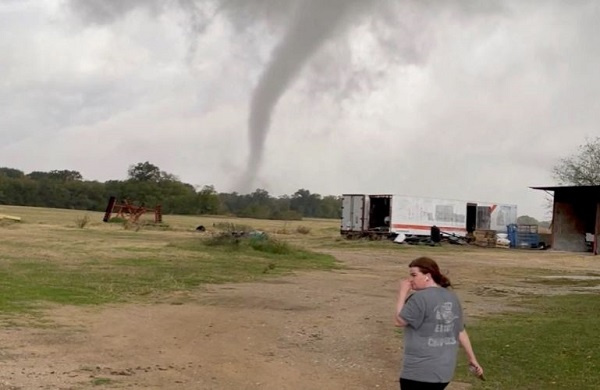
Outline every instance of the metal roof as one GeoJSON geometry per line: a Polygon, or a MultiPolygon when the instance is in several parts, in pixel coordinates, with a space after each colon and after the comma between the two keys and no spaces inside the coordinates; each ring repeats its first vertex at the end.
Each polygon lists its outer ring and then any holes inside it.
{"type": "Polygon", "coordinates": [[[586,185],[582,186],[548,186],[534,187],[530,187],[531,189],[542,190],[550,191],[563,190],[585,190],[583,191],[590,190],[588,191],[600,190],[600,185],[586,185]]]}

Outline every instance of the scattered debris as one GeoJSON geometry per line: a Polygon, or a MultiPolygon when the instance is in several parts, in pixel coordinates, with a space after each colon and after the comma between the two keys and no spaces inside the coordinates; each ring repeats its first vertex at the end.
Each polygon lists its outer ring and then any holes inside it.
{"type": "Polygon", "coordinates": [[[445,238],[449,244],[460,245],[467,245],[468,243],[465,238],[454,234],[447,234],[445,237],[445,238]]]}
{"type": "Polygon", "coordinates": [[[406,235],[403,233],[399,233],[393,240],[394,242],[399,244],[404,243],[406,239],[406,235]]]}
{"type": "Polygon", "coordinates": [[[510,239],[508,239],[508,234],[506,233],[497,233],[496,237],[497,235],[496,247],[501,248],[510,248],[510,239]]]}

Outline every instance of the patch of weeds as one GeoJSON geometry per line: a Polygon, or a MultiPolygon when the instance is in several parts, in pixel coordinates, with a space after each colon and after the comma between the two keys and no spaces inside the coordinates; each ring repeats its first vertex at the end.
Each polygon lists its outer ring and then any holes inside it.
{"type": "Polygon", "coordinates": [[[224,232],[214,235],[207,239],[203,241],[204,245],[209,246],[219,247],[223,247],[232,250],[236,250],[240,248],[242,242],[242,238],[227,232],[224,232]]]}
{"type": "Polygon", "coordinates": [[[279,229],[277,229],[275,233],[283,235],[287,235],[293,233],[288,229],[288,225],[287,223],[288,222],[284,223],[283,227],[279,229]]]}
{"type": "Polygon", "coordinates": [[[219,247],[230,250],[237,250],[250,248],[256,251],[271,254],[284,255],[292,252],[291,246],[286,242],[270,238],[263,233],[259,233],[252,235],[240,235],[223,232],[203,241],[205,245],[210,246],[219,247]]]}
{"type": "Polygon", "coordinates": [[[89,224],[90,220],[89,216],[86,214],[84,215],[76,218],[75,223],[78,228],[82,229],[84,228],[89,224]]]}
{"type": "Polygon", "coordinates": [[[96,377],[91,380],[91,384],[94,386],[98,386],[112,384],[115,382],[112,379],[108,378],[100,377],[96,377]]]}
{"type": "Polygon", "coordinates": [[[276,240],[272,239],[250,238],[248,242],[251,248],[257,251],[265,253],[278,254],[289,254],[293,251],[290,245],[283,241],[276,240]]]}
{"type": "Polygon", "coordinates": [[[248,275],[252,275],[256,272],[263,273],[264,268],[270,262],[274,264],[268,272],[284,273],[296,269],[330,269],[339,268],[340,266],[333,256],[314,252],[296,247],[284,241],[272,239],[267,236],[234,237],[230,235],[219,235],[203,240],[193,240],[171,244],[171,246],[192,251],[196,251],[206,255],[208,250],[213,257],[226,259],[226,261],[241,267],[247,267],[248,275]]]}
{"type": "Polygon", "coordinates": [[[276,264],[272,262],[269,262],[265,267],[263,271],[264,274],[268,273],[275,269],[276,268],[276,264]]]}
{"type": "Polygon", "coordinates": [[[296,228],[296,232],[300,234],[306,235],[310,233],[311,231],[310,227],[305,226],[301,225],[296,228]]]}
{"type": "Polygon", "coordinates": [[[124,230],[132,230],[137,232],[142,229],[140,224],[127,220],[125,220],[122,225],[124,230]]]}

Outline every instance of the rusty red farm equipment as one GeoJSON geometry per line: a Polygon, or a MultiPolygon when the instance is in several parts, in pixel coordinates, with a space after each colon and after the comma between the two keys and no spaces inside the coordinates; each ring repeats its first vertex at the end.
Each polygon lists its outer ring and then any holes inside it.
{"type": "Polygon", "coordinates": [[[103,220],[105,222],[109,222],[111,218],[119,218],[131,222],[138,222],[142,215],[148,212],[152,212],[154,215],[154,223],[162,223],[162,213],[161,206],[157,205],[152,208],[145,207],[143,204],[139,206],[136,205],[127,200],[124,200],[118,203],[116,197],[111,196],[108,202],[103,220]]]}

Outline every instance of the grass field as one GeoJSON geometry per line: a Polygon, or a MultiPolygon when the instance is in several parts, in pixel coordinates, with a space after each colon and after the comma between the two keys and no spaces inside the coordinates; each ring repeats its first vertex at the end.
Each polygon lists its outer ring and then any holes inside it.
{"type": "Polygon", "coordinates": [[[291,272],[296,270],[331,269],[340,266],[332,257],[301,248],[298,244],[310,234],[295,233],[299,225],[318,234],[336,225],[335,221],[306,221],[293,223],[211,217],[166,216],[164,225],[157,227],[150,225],[128,226],[118,223],[102,223],[102,213],[49,209],[1,206],[0,213],[21,216],[22,222],[1,221],[0,226],[2,237],[0,244],[0,313],[31,311],[44,303],[75,304],[98,304],[114,302],[146,301],[161,299],[168,292],[183,291],[209,283],[248,281],[291,272]],[[212,237],[223,232],[217,226],[232,225],[261,230],[268,234],[269,240],[240,240],[213,243],[212,237]],[[202,233],[195,230],[200,224],[208,230],[202,233]],[[83,228],[79,222],[84,218],[90,221],[83,228]],[[303,238],[282,240],[293,235],[303,238]]]}
{"type": "MultiPolygon", "coordinates": [[[[159,227],[144,225],[140,227],[101,223],[102,214],[82,211],[0,206],[0,213],[21,216],[21,223],[0,221],[0,312],[8,325],[15,319],[36,315],[38,309],[53,305],[97,305],[109,303],[151,303],[186,299],[186,292],[214,283],[253,281],[302,270],[330,270],[344,266],[331,256],[319,251],[366,252],[374,254],[393,251],[419,255],[424,248],[394,245],[388,242],[346,241],[339,238],[337,220],[272,221],[215,217],[165,216],[165,223],[159,227]],[[264,231],[270,240],[219,240],[219,234],[228,224],[264,231]],[[202,233],[195,230],[200,224],[208,230],[202,233]],[[89,218],[89,223],[80,228],[82,218],[89,218]]],[[[577,294],[539,294],[529,292],[520,296],[506,296],[507,303],[517,310],[483,316],[469,326],[469,332],[486,371],[487,381],[481,382],[469,376],[463,360],[457,370],[457,380],[471,383],[475,389],[600,389],[600,339],[596,337],[595,316],[600,309],[600,298],[597,293],[600,282],[594,279],[580,280],[565,278],[544,279],[540,276],[553,274],[546,269],[533,267],[516,269],[498,268],[494,274],[509,280],[520,278],[525,290],[541,286],[547,291],[572,288],[577,294]]],[[[509,251],[482,251],[463,247],[426,248],[425,250],[447,260],[489,252],[499,262],[516,254],[509,251]]],[[[505,291],[488,289],[487,293],[502,297],[505,291]]],[[[591,277],[599,275],[597,271],[584,272],[591,277]]],[[[572,273],[580,274],[586,270],[578,269],[572,273]]]]}
{"type": "Polygon", "coordinates": [[[596,319],[594,314],[600,310],[600,298],[596,295],[583,295],[577,294],[530,298],[520,302],[521,307],[529,310],[523,312],[487,317],[468,329],[473,343],[479,352],[480,358],[486,368],[487,381],[481,382],[469,376],[464,360],[459,366],[457,378],[474,383],[474,389],[597,389],[600,385],[600,376],[596,367],[600,359],[600,344],[596,335],[596,319]]]}

